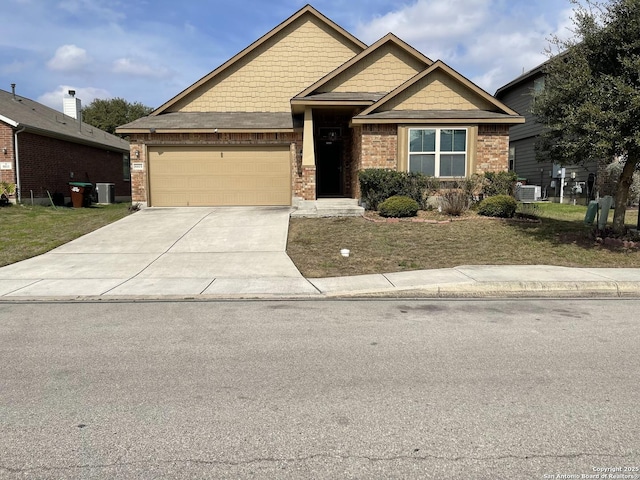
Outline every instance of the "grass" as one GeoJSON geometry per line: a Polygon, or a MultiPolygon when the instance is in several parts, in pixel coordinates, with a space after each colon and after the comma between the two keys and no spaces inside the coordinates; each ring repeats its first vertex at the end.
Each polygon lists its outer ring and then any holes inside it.
{"type": "Polygon", "coordinates": [[[110,205],[96,205],[89,208],[75,208],[16,205],[0,208],[0,223],[1,227],[0,244],[0,267],[44,253],[83,235],[124,217],[129,214],[129,204],[122,203],[110,205]]]}
{"type": "MultiPolygon", "coordinates": [[[[533,213],[540,219],[540,223],[484,218],[470,213],[462,219],[443,224],[402,222],[396,223],[374,223],[361,218],[291,219],[287,252],[303,275],[311,278],[320,277],[394,272],[421,269],[449,268],[461,265],[501,265],[514,264],[527,265],[538,264],[580,267],[640,267],[640,250],[596,244],[591,228],[583,223],[586,207],[554,204],[539,204],[522,212],[533,213]],[[340,248],[351,249],[350,257],[345,258],[340,255],[340,248]]],[[[634,227],[637,222],[637,210],[629,210],[626,216],[627,225],[634,227]]]]}

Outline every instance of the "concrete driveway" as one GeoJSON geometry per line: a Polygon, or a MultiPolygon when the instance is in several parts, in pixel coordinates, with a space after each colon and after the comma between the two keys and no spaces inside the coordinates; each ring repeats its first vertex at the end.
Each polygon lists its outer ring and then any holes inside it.
{"type": "Polygon", "coordinates": [[[290,209],[278,207],[214,207],[208,208],[153,208],[145,209],[42,255],[0,269],[0,296],[12,297],[109,296],[182,296],[208,294],[240,295],[245,294],[314,294],[318,292],[300,273],[286,254],[286,247],[290,209]]]}

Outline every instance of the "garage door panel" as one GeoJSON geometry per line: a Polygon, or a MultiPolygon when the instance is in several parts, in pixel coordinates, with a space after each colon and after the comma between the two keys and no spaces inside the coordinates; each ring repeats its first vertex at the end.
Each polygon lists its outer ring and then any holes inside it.
{"type": "Polygon", "coordinates": [[[291,197],[289,146],[269,147],[228,146],[230,147],[149,147],[150,204],[156,206],[204,206],[227,205],[290,205],[291,197]]]}

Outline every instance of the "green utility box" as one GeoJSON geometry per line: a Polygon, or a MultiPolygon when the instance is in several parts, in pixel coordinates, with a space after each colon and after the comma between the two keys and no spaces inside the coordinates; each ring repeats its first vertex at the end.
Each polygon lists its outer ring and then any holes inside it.
{"type": "Polygon", "coordinates": [[[589,202],[587,210],[585,216],[584,223],[587,225],[593,225],[594,222],[598,211],[599,205],[598,201],[594,200],[593,200],[589,202]]]}

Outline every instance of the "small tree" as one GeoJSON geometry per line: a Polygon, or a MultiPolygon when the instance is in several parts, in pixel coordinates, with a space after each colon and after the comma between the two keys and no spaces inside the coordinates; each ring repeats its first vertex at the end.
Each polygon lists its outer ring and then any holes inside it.
{"type": "Polygon", "coordinates": [[[116,127],[129,123],[137,119],[150,114],[154,110],[138,102],[131,103],[122,98],[107,99],[96,99],[87,106],[82,109],[83,121],[98,128],[108,132],[114,135],[116,127]]]}
{"type": "Polygon", "coordinates": [[[555,37],[550,41],[561,53],[553,56],[547,64],[544,90],[536,95],[532,111],[545,127],[537,145],[539,154],[560,164],[583,164],[588,161],[605,159],[609,164],[616,158],[623,158],[623,165],[617,182],[613,227],[615,232],[623,233],[628,196],[634,173],[640,161],[640,66],[640,0],[611,0],[605,3],[589,0],[569,0],[574,4],[575,26],[575,38],[565,41],[555,37]]]}

